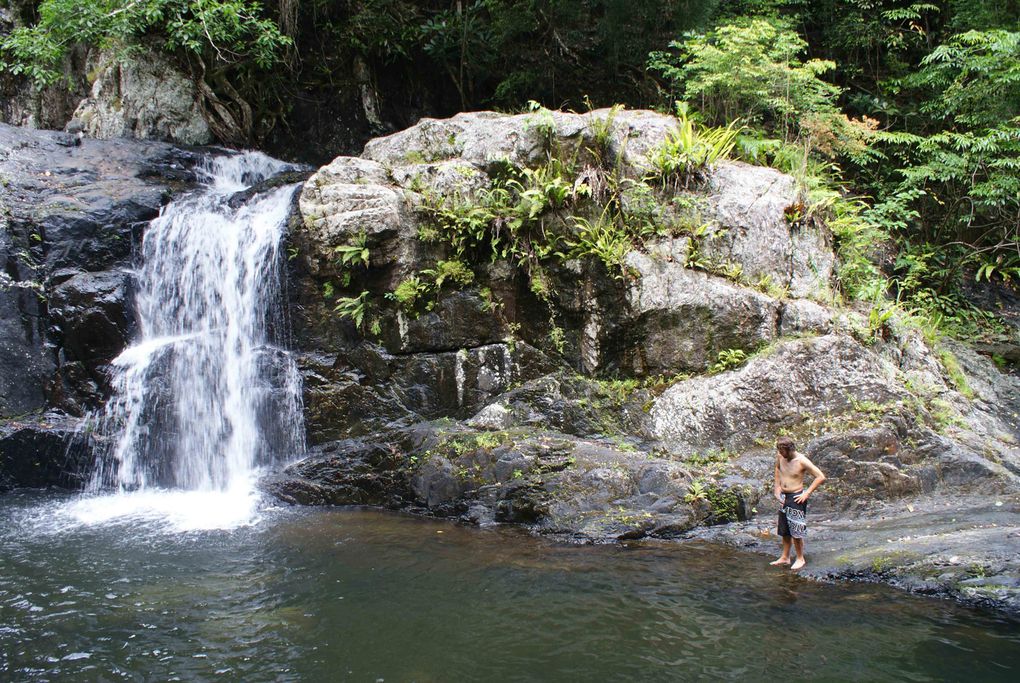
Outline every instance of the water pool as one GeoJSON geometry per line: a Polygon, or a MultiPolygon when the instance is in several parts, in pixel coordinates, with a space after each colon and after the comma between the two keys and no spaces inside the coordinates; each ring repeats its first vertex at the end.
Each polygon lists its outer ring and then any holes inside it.
{"type": "Polygon", "coordinates": [[[531,537],[513,529],[480,530],[370,510],[271,508],[259,510],[256,521],[221,529],[183,530],[163,513],[87,519],[70,514],[75,499],[55,494],[0,495],[0,680],[467,681],[639,681],[713,679],[767,680],[779,677],[837,681],[1016,680],[1020,672],[1020,623],[942,601],[912,597],[878,585],[822,585],[767,566],[767,559],[714,545],[650,543],[589,547],[567,546],[531,537]]]}

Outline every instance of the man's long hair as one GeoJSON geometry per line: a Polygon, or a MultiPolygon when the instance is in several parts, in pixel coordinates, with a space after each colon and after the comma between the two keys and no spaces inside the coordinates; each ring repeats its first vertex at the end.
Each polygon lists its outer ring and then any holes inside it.
{"type": "Polygon", "coordinates": [[[777,439],[776,444],[777,450],[788,456],[792,455],[795,451],[795,443],[790,437],[782,436],[777,439]]]}

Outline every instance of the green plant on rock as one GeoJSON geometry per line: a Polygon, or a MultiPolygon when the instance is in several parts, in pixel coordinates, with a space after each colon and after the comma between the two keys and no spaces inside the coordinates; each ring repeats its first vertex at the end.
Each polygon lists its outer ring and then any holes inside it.
{"type": "Polygon", "coordinates": [[[435,291],[440,290],[447,281],[451,282],[460,287],[470,285],[474,280],[474,273],[466,263],[460,259],[438,260],[435,268],[421,271],[423,275],[432,277],[435,291]]]}
{"type": "Polygon", "coordinates": [[[566,342],[565,330],[561,327],[553,323],[550,328],[549,339],[552,346],[556,351],[558,353],[562,355],[564,353],[566,342]]]}
{"type": "Polygon", "coordinates": [[[868,317],[868,331],[872,339],[888,339],[891,335],[890,323],[894,316],[900,311],[900,307],[896,303],[887,301],[878,301],[871,306],[868,317]]]}
{"type": "Polygon", "coordinates": [[[350,244],[339,245],[334,248],[334,252],[337,256],[336,264],[341,273],[342,287],[349,287],[355,271],[368,268],[370,261],[370,251],[367,245],[367,235],[363,232],[357,234],[350,244]]]}
{"type": "Polygon", "coordinates": [[[347,318],[353,321],[356,327],[362,328],[370,306],[369,301],[369,293],[367,290],[361,292],[357,297],[343,297],[339,298],[334,308],[334,312],[338,313],[342,317],[347,318]]]}
{"type": "Polygon", "coordinates": [[[412,275],[400,282],[395,290],[386,294],[387,298],[394,301],[404,310],[409,312],[413,310],[419,299],[429,291],[429,286],[416,275],[412,275]]]}
{"type": "Polygon", "coordinates": [[[334,248],[334,252],[338,255],[338,265],[344,268],[351,268],[359,266],[364,267],[368,267],[370,259],[370,251],[367,245],[368,238],[366,233],[361,232],[354,237],[351,244],[340,245],[334,248]]]}
{"type": "Polygon", "coordinates": [[[706,497],[711,507],[713,522],[720,523],[737,521],[740,517],[740,498],[737,492],[731,488],[723,488],[719,486],[709,486],[706,492],[706,497]]]}
{"type": "Polygon", "coordinates": [[[615,277],[623,277],[626,256],[633,248],[632,238],[614,222],[607,220],[605,212],[594,221],[578,216],[571,217],[577,236],[567,240],[566,244],[569,248],[569,256],[573,258],[592,256],[598,258],[615,277]]]}
{"type": "Polygon", "coordinates": [[[694,480],[689,485],[688,490],[684,497],[684,502],[691,504],[700,501],[704,501],[708,499],[708,490],[705,484],[700,480],[694,480]]]}
{"type": "Polygon", "coordinates": [[[615,165],[614,160],[610,158],[610,152],[615,126],[615,119],[623,107],[618,104],[613,106],[605,117],[598,117],[593,114],[591,101],[586,98],[586,104],[589,109],[587,125],[591,140],[591,145],[587,148],[594,158],[597,164],[605,168],[615,165]]]}
{"type": "Polygon", "coordinates": [[[748,356],[746,352],[740,349],[726,349],[719,352],[717,358],[716,362],[709,366],[709,374],[717,374],[741,366],[748,360],[748,356]]]}
{"type": "Polygon", "coordinates": [[[693,181],[699,180],[707,169],[730,154],[735,146],[740,127],[735,121],[724,127],[707,127],[695,122],[685,103],[677,103],[677,127],[669,133],[663,142],[652,150],[649,159],[651,169],[646,179],[654,182],[663,187],[673,189],[688,188],[693,181]]]}
{"type": "Polygon", "coordinates": [[[552,146],[556,138],[556,124],[553,112],[536,101],[530,100],[527,104],[527,108],[529,115],[525,125],[525,131],[533,130],[539,133],[540,139],[546,147],[546,151],[551,151],[552,146]]]}
{"type": "Polygon", "coordinates": [[[938,357],[950,380],[954,387],[965,397],[972,400],[976,395],[970,386],[966,376],[955,355],[948,349],[942,348],[937,351],[938,357]]]}

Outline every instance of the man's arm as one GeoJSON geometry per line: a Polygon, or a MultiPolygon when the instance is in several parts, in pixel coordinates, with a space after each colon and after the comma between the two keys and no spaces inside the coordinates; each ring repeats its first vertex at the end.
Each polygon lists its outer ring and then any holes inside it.
{"type": "Polygon", "coordinates": [[[810,461],[807,457],[802,455],[805,469],[813,476],[813,480],[810,486],[801,494],[794,499],[798,503],[803,503],[807,501],[814,490],[826,481],[826,477],[822,471],[810,461]]]}
{"type": "Polygon", "coordinates": [[[777,454],[776,456],[774,476],[774,496],[778,501],[783,502],[782,491],[780,480],[780,465],[779,460],[780,456],[777,454]]]}

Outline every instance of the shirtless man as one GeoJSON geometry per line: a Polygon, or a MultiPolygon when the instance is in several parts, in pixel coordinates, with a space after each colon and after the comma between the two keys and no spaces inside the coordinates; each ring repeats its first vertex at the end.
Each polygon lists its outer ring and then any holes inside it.
{"type": "Polygon", "coordinates": [[[790,556],[791,544],[796,550],[797,558],[790,568],[797,571],[806,565],[803,544],[803,540],[807,533],[806,520],[807,502],[811,495],[827,478],[806,456],[797,452],[793,440],[787,437],[780,437],[776,443],[777,452],[775,470],[774,496],[783,504],[779,512],[777,533],[782,537],[782,555],[770,564],[774,566],[790,565],[790,556]],[[815,478],[805,491],[803,481],[805,473],[809,473],[815,478]]]}

